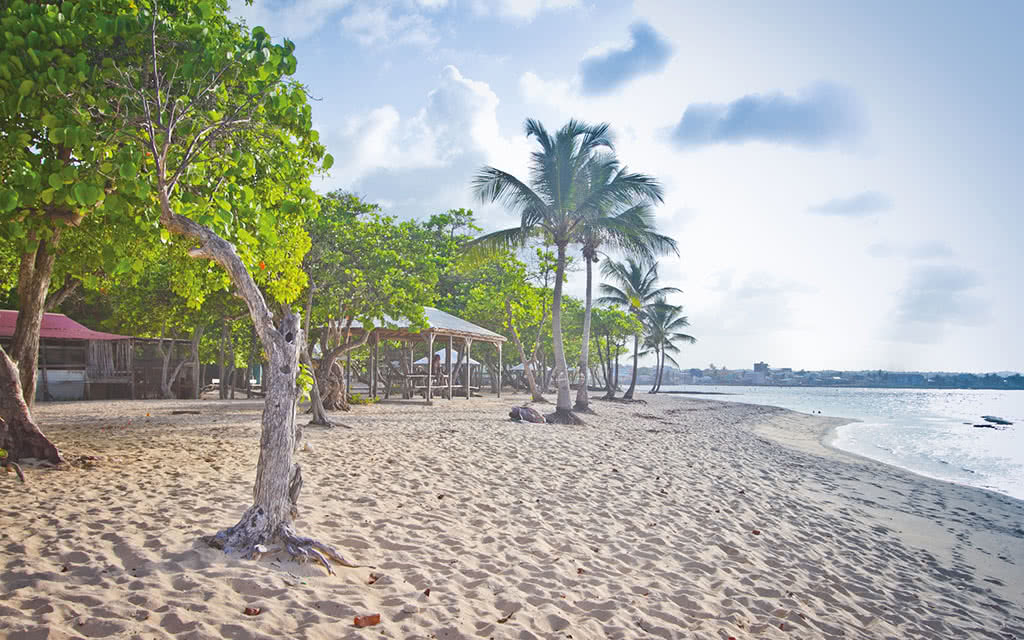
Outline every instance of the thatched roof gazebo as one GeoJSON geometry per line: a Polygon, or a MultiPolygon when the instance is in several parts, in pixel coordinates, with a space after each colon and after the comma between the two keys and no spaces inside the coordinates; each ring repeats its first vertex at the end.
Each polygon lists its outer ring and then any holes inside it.
{"type": "MultiPolygon", "coordinates": [[[[462,342],[462,348],[457,352],[460,363],[465,358],[467,363],[471,361],[471,349],[474,341],[486,342],[496,345],[499,359],[497,387],[500,398],[502,345],[508,338],[433,307],[423,307],[427,325],[424,329],[411,329],[412,322],[406,318],[384,318],[384,326],[372,329],[370,337],[373,343],[370,367],[370,393],[376,398],[378,394],[379,347],[381,340],[399,340],[405,343],[422,340],[427,344],[427,354],[434,354],[434,343],[437,338],[447,338],[444,367],[446,373],[447,397],[453,398],[454,382],[452,357],[456,338],[462,342]]],[[[428,362],[426,374],[413,374],[413,361],[408,362],[409,377],[415,389],[424,390],[428,404],[432,396],[434,379],[428,362]]],[[[471,378],[468,374],[463,376],[464,393],[468,399],[471,395],[471,378]]],[[[353,321],[350,330],[355,338],[365,330],[358,321],[353,321]]]]}

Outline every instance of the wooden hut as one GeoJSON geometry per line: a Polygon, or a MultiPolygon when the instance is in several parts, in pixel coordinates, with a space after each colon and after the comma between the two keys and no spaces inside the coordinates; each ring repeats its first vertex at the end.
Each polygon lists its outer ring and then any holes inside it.
{"type": "MultiPolygon", "coordinates": [[[[160,365],[153,362],[157,340],[133,337],[91,330],[63,314],[45,312],[41,326],[36,397],[38,401],[128,398],[147,396],[159,397],[160,365]]],[[[14,333],[18,311],[0,310],[0,343],[9,348],[14,333]]],[[[192,375],[191,364],[187,362],[178,381],[178,388],[184,390],[190,389],[192,383],[184,379],[192,375]]],[[[189,341],[173,340],[171,348],[187,353],[189,341]]]]}
{"type": "MultiPolygon", "coordinates": [[[[426,372],[417,374],[412,358],[412,349],[402,356],[409,358],[402,368],[407,389],[422,393],[429,403],[435,390],[440,391],[450,400],[454,394],[458,362],[452,362],[453,353],[461,361],[465,355],[465,375],[461,376],[461,390],[468,399],[475,388],[471,373],[472,367],[471,349],[474,342],[486,342],[496,345],[498,352],[497,382],[498,396],[500,398],[502,345],[508,338],[433,307],[423,307],[428,327],[418,330],[411,329],[411,322],[405,318],[384,318],[384,326],[373,329],[369,339],[372,346],[370,361],[370,392],[374,398],[378,396],[380,349],[380,340],[398,340],[407,344],[422,340],[426,345],[426,353],[433,354],[436,340],[446,340],[448,346],[444,350],[443,370],[446,374],[441,381],[440,389],[436,386],[438,379],[426,372]],[[454,348],[456,341],[460,343],[461,350],[457,353],[454,348]]],[[[354,337],[359,337],[364,330],[360,323],[354,321],[350,330],[354,337]]]]}

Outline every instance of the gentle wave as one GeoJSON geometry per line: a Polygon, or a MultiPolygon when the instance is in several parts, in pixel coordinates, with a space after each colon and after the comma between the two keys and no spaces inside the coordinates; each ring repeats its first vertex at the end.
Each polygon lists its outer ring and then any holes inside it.
{"type": "Polygon", "coordinates": [[[714,399],[772,405],[808,413],[851,418],[861,421],[837,427],[831,444],[840,449],[938,479],[994,490],[1024,500],[1024,391],[892,389],[837,388],[833,387],[743,387],[701,386],[663,387],[665,391],[713,392],[734,395],[715,395],[714,399]],[[978,428],[973,424],[985,424],[982,415],[1002,417],[1015,424],[1004,429],[978,428]]]}

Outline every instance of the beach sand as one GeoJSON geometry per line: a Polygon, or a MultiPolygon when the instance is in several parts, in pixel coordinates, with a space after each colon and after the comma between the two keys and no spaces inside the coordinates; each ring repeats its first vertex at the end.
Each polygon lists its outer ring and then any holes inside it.
{"type": "Polygon", "coordinates": [[[753,405],[641,394],[647,404],[593,403],[597,413],[579,427],[511,423],[506,410],[524,397],[438,400],[433,407],[395,401],[334,416],[352,428],[304,429],[308,449],[298,454],[305,478],[297,530],[338,546],[351,561],[374,568],[339,568],[337,577],[273,554],[257,561],[231,558],[198,540],[236,522],[250,501],[259,440],[260,401],[153,401],[44,404],[34,414],[69,459],[96,458],[61,470],[28,467],[28,485],[0,476],[0,638],[652,638],[1024,638],[1024,503],[998,494],[936,481],[831,450],[818,442],[835,420],[753,405]],[[380,613],[380,625],[354,628],[353,616],[380,613]],[[170,415],[181,409],[199,410],[201,415],[170,415]],[[246,606],[263,610],[257,617],[243,614],[246,606]]]}

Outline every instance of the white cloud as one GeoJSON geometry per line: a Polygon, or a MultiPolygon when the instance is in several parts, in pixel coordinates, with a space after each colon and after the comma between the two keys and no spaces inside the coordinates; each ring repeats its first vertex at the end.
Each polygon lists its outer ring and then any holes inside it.
{"type": "Polygon", "coordinates": [[[341,24],[344,31],[355,38],[361,45],[368,46],[378,44],[401,45],[414,45],[429,46],[437,43],[439,38],[430,20],[423,16],[415,13],[401,14],[393,13],[388,6],[374,6],[360,5],[342,19],[341,24]]]}
{"type": "Polygon", "coordinates": [[[329,17],[349,5],[351,0],[293,0],[281,3],[273,3],[257,0],[250,5],[238,0],[231,0],[231,12],[233,16],[243,18],[250,27],[263,26],[273,38],[289,38],[297,40],[310,36],[323,27],[329,17]]]}
{"type": "Polygon", "coordinates": [[[517,173],[524,173],[529,144],[525,138],[507,139],[501,135],[497,118],[498,98],[487,83],[464,77],[456,67],[449,65],[442,70],[437,87],[428,93],[425,105],[412,116],[403,117],[394,106],[385,105],[351,118],[337,132],[327,132],[329,145],[336,157],[332,182],[340,182],[344,187],[365,193],[370,199],[391,198],[398,214],[413,204],[422,207],[427,200],[435,207],[473,206],[468,197],[468,187],[473,173],[486,163],[517,173]]]}
{"type": "Polygon", "coordinates": [[[531,21],[541,12],[551,10],[558,10],[576,7],[580,5],[580,0],[474,0],[472,7],[475,12],[480,15],[489,15],[494,14],[501,18],[519,21],[531,21]]]}

